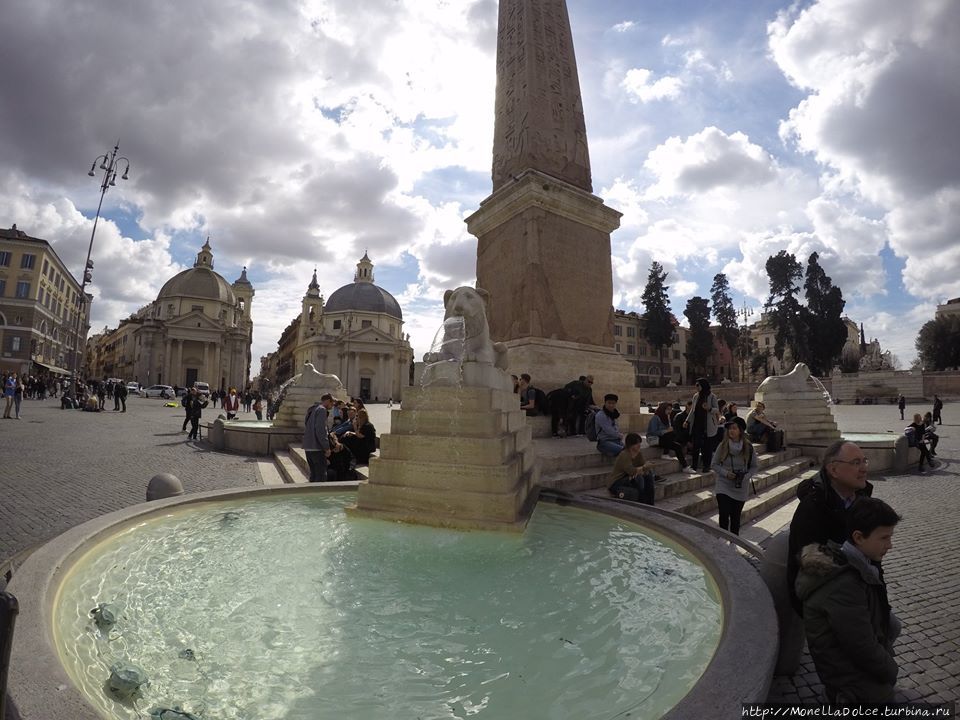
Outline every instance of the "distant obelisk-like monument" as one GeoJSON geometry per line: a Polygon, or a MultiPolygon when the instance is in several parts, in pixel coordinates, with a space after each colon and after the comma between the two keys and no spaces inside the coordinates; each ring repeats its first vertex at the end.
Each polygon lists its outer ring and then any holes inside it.
{"type": "Polygon", "coordinates": [[[634,388],[634,370],[613,347],[612,271],[610,233],[619,227],[621,215],[593,194],[588,146],[576,62],[565,0],[500,0],[497,57],[496,115],[492,174],[493,192],[467,220],[469,232],[478,238],[477,286],[490,292],[488,317],[492,339],[506,343],[510,372],[531,372],[538,387],[550,389],[583,374],[593,374],[599,390],[634,388]]]}

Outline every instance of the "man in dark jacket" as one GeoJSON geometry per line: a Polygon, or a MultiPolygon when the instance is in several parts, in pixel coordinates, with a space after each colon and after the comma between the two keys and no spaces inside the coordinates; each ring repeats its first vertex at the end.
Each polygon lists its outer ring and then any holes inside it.
{"type": "Polygon", "coordinates": [[[873,485],[866,480],[867,470],[867,461],[862,450],[855,443],[839,440],[827,448],[819,474],[800,483],[797,488],[797,496],[800,501],[790,525],[787,565],[788,588],[791,601],[798,614],[802,613],[800,602],[796,594],[795,584],[799,568],[799,558],[801,549],[813,543],[821,545],[831,540],[841,544],[847,537],[847,511],[857,496],[872,496],[873,485]]]}
{"type": "Polygon", "coordinates": [[[191,425],[190,431],[188,435],[188,440],[197,440],[199,435],[199,424],[202,414],[202,409],[207,406],[207,402],[199,394],[196,388],[191,388],[183,401],[184,408],[191,425]]]}
{"type": "Polygon", "coordinates": [[[327,480],[327,460],[331,455],[327,424],[328,414],[333,405],[332,395],[328,393],[321,396],[320,402],[311,406],[306,415],[303,442],[303,446],[310,471],[309,482],[323,482],[327,480]]]}

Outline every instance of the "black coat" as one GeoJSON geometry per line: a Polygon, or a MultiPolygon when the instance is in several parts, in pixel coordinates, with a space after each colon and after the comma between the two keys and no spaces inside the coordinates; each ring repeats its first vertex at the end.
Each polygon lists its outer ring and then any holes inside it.
{"type": "MultiPolygon", "coordinates": [[[[847,512],[842,499],[833,489],[823,468],[819,474],[800,483],[796,492],[800,502],[791,521],[788,546],[787,573],[791,601],[798,614],[802,613],[801,604],[796,594],[795,584],[799,569],[800,550],[810,544],[822,545],[830,541],[842,544],[847,538],[846,518],[847,512]]],[[[867,482],[864,488],[856,492],[857,496],[872,497],[873,485],[867,482]]]]}

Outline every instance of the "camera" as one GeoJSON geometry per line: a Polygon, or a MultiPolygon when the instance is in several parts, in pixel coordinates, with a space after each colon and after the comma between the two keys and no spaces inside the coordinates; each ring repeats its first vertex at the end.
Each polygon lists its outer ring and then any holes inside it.
{"type": "Polygon", "coordinates": [[[737,490],[741,488],[746,474],[746,470],[733,470],[734,478],[734,486],[737,490]]]}

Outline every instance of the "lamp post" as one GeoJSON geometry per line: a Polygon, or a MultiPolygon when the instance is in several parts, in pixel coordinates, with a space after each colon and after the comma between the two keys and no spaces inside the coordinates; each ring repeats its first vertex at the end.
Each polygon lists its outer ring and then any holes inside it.
{"type": "Polygon", "coordinates": [[[81,354],[81,329],[83,325],[84,306],[86,302],[85,288],[92,278],[93,263],[91,259],[93,244],[104,197],[108,189],[116,185],[117,176],[120,164],[124,164],[121,180],[128,179],[130,164],[128,159],[122,156],[118,157],[119,147],[118,142],[111,152],[99,156],[95,158],[88,173],[90,177],[95,177],[95,172],[98,168],[104,172],[101,182],[101,194],[92,229],[86,257],[80,291],[77,301],[76,338],[76,345],[74,356],[72,386],[75,393],[79,371],[81,354]]]}
{"type": "Polygon", "coordinates": [[[750,355],[751,348],[748,324],[749,319],[753,314],[753,310],[744,302],[742,308],[737,311],[737,316],[742,318],[742,326],[738,340],[738,353],[740,361],[740,379],[742,383],[745,380],[746,372],[745,364],[750,355]]]}

